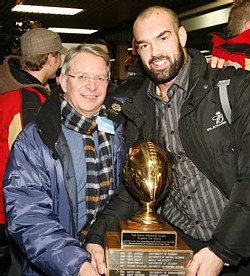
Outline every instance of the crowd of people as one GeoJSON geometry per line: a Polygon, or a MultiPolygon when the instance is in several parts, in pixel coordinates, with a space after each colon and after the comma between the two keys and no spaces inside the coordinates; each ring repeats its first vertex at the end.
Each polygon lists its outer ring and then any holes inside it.
{"type": "MultiPolygon", "coordinates": [[[[4,247],[9,246],[11,265],[7,275],[61,275],[92,276],[105,274],[105,231],[118,231],[120,220],[127,219],[140,209],[140,205],[127,188],[122,177],[123,157],[138,139],[153,141],[166,151],[170,157],[173,177],[169,191],[159,207],[159,212],[193,251],[194,255],[186,271],[187,276],[250,275],[250,240],[249,236],[250,216],[250,159],[248,155],[250,123],[250,75],[238,57],[235,61],[233,56],[217,56],[238,62],[244,67],[232,70],[231,66],[223,66],[216,57],[210,64],[198,50],[186,48],[187,34],[174,11],[162,6],[151,6],[140,12],[133,25],[134,44],[138,62],[131,67],[128,79],[117,87],[110,82],[110,64],[109,49],[103,40],[90,40],[68,50],[63,48],[59,35],[44,28],[36,28],[25,33],[21,39],[22,57],[8,57],[0,68],[1,76],[0,95],[1,139],[0,204],[0,229],[4,247]],[[223,76],[227,82],[227,90],[231,111],[231,121],[227,122],[218,92],[218,80],[223,76]],[[45,87],[47,80],[55,75],[61,64],[61,53],[65,55],[58,79],[59,83],[51,93],[45,87]]],[[[241,2],[232,6],[229,21],[230,37],[225,40],[231,45],[233,39],[248,31],[249,17],[240,17],[244,22],[241,29],[235,29],[234,24],[242,10],[250,12],[250,1],[243,7],[241,2]]],[[[214,49],[225,50],[221,45],[214,43],[214,49]]],[[[242,50],[246,62],[248,50],[242,50]]]]}

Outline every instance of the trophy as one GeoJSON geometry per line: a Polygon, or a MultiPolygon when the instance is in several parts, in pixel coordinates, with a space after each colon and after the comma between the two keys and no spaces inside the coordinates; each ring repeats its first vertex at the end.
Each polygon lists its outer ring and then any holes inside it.
{"type": "Polygon", "coordinates": [[[177,234],[156,211],[156,206],[161,200],[165,198],[171,183],[172,173],[170,161],[166,152],[153,142],[144,140],[137,140],[129,151],[124,160],[123,173],[123,177],[129,191],[141,204],[142,208],[130,218],[128,220],[120,222],[121,232],[107,232],[106,237],[107,243],[106,254],[107,270],[107,275],[111,276],[116,275],[150,275],[186,275],[186,268],[192,257],[193,253],[183,241],[177,237],[177,234]]]}
{"type": "Polygon", "coordinates": [[[140,202],[143,208],[139,211],[131,218],[127,222],[129,228],[143,228],[149,230],[158,229],[162,229],[165,224],[164,220],[156,213],[155,208],[156,204],[162,199],[164,198],[170,186],[172,174],[170,163],[166,152],[155,144],[149,141],[137,141],[126,156],[123,169],[123,177],[129,190],[140,202]]]}

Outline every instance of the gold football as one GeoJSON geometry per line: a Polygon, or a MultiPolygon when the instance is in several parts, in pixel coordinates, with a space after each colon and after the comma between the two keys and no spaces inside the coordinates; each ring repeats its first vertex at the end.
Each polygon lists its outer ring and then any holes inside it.
{"type": "MultiPolygon", "coordinates": [[[[165,197],[170,185],[172,174],[170,162],[167,153],[157,145],[151,141],[141,140],[137,140],[134,144],[126,156],[124,161],[123,172],[123,177],[128,188],[131,193],[142,203],[144,209],[145,210],[141,212],[149,212],[154,213],[153,209],[155,204],[165,197]]],[[[143,220],[143,217],[138,220],[143,220]]]]}

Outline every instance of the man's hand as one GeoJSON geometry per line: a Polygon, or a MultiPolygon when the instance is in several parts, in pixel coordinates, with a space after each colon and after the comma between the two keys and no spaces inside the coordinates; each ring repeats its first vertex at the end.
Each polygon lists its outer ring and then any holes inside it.
{"type": "Polygon", "coordinates": [[[228,63],[223,59],[219,58],[215,56],[211,56],[213,57],[207,58],[207,62],[210,63],[211,67],[213,68],[217,68],[221,69],[228,63]]]}
{"type": "Polygon", "coordinates": [[[200,251],[195,254],[192,261],[188,267],[187,275],[190,276],[218,276],[223,268],[223,261],[216,255],[210,250],[207,247],[200,250],[200,251]]]}
{"type": "Polygon", "coordinates": [[[84,262],[80,269],[79,274],[78,272],[78,276],[100,276],[100,275],[93,266],[92,264],[86,261],[87,262],[84,262]]]}
{"type": "Polygon", "coordinates": [[[233,62],[231,60],[227,60],[227,61],[221,58],[215,57],[217,56],[213,56],[211,57],[205,59],[207,59],[207,63],[211,63],[210,64],[212,68],[217,68],[222,69],[223,67],[227,66],[231,63],[233,62]]]}
{"type": "Polygon", "coordinates": [[[90,244],[92,243],[88,244],[87,243],[86,250],[88,250],[91,255],[92,259],[91,263],[95,268],[100,275],[105,273],[105,269],[106,267],[105,262],[104,251],[102,247],[98,244],[90,244]]]}

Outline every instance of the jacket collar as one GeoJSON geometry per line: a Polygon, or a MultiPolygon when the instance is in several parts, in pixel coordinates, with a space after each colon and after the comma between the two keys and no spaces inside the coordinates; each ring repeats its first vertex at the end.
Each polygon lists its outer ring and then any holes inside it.
{"type": "Polygon", "coordinates": [[[201,101],[214,86],[218,75],[218,73],[222,69],[213,69],[207,62],[203,55],[197,50],[193,49],[187,49],[188,53],[192,59],[192,64],[190,73],[189,86],[188,90],[190,95],[186,102],[187,104],[183,104],[181,111],[182,117],[196,108],[201,101]]]}
{"type": "Polygon", "coordinates": [[[60,105],[59,96],[62,91],[61,87],[59,85],[54,91],[47,99],[42,106],[39,111],[35,122],[42,138],[45,143],[53,150],[55,150],[55,144],[57,141],[61,132],[61,126],[60,105]]]}

